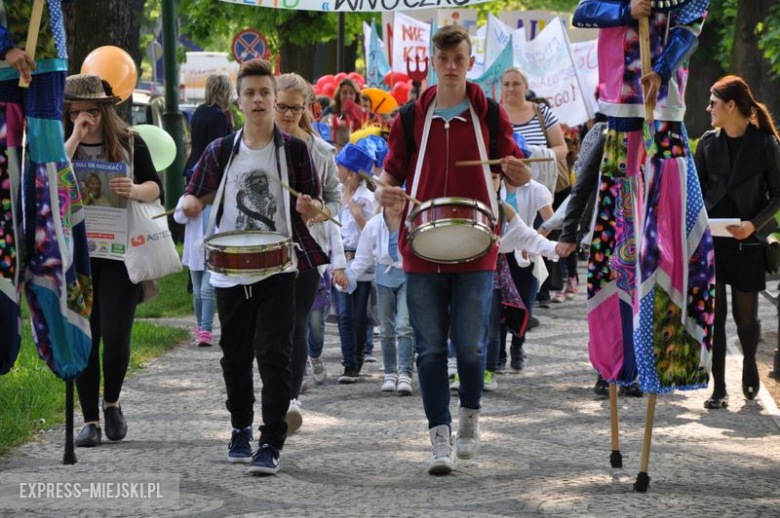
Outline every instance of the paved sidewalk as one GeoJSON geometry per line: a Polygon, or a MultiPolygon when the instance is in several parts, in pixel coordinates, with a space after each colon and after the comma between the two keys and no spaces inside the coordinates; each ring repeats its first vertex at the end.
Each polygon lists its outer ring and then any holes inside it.
{"type": "MultiPolygon", "coordinates": [[[[367,364],[367,374],[357,385],[337,385],[340,355],[335,326],[328,326],[325,360],[330,376],[324,386],[315,387],[302,397],[305,422],[300,432],[290,437],[282,455],[282,471],[276,477],[256,478],[245,474],[246,466],[225,463],[230,428],[217,346],[205,350],[190,344],[177,348],[128,381],[121,399],[130,429],[126,440],[92,449],[77,449],[78,464],[62,466],[63,428],[43,434],[41,440],[18,449],[0,462],[0,496],[30,473],[58,480],[114,480],[125,474],[147,477],[179,477],[180,496],[153,500],[117,500],[100,503],[68,500],[27,500],[24,508],[0,510],[2,516],[167,516],[512,516],[538,514],[553,516],[779,516],[780,434],[772,401],[746,403],[739,392],[739,358],[731,355],[727,366],[733,406],[724,411],[705,411],[701,406],[709,391],[659,396],[650,466],[651,486],[645,495],[632,492],[641,452],[646,399],[621,398],[619,408],[624,469],[610,469],[609,402],[592,394],[594,377],[588,361],[585,296],[538,313],[543,326],[529,333],[527,368],[520,374],[498,376],[499,390],[483,397],[483,449],[473,461],[459,461],[456,474],[438,478],[426,474],[429,444],[417,383],[412,398],[380,393],[381,364],[367,364]]],[[[762,300],[761,308],[765,331],[775,328],[775,310],[762,300]]]]}

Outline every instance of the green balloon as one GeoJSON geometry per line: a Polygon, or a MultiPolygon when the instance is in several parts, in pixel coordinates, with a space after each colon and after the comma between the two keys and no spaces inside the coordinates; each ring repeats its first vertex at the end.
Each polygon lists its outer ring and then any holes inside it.
{"type": "Polygon", "coordinates": [[[134,125],[131,129],[139,134],[149,149],[155,168],[159,172],[167,168],[174,162],[176,155],[176,146],[172,137],[163,129],[153,125],[146,124],[134,125]]]}

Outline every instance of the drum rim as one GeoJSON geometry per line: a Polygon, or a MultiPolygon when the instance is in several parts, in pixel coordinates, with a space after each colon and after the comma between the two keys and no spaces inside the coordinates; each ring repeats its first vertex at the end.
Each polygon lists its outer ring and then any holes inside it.
{"type": "Polygon", "coordinates": [[[420,203],[409,215],[410,220],[423,211],[437,206],[450,205],[456,205],[471,206],[479,210],[489,216],[492,222],[494,219],[491,209],[484,203],[477,199],[461,197],[437,197],[420,203]]]}
{"type": "Polygon", "coordinates": [[[222,252],[229,252],[233,251],[240,252],[262,252],[273,249],[281,248],[285,246],[292,246],[292,240],[287,236],[279,232],[275,232],[255,230],[247,230],[245,231],[231,231],[216,233],[204,239],[203,243],[205,250],[212,250],[222,252]],[[234,235],[274,235],[283,238],[283,240],[273,243],[243,246],[233,245],[220,245],[211,242],[213,238],[232,236],[234,235]]]}
{"type": "Polygon", "coordinates": [[[292,264],[292,260],[290,259],[281,265],[267,268],[251,269],[239,269],[215,267],[209,264],[205,265],[210,272],[232,276],[258,276],[269,275],[275,273],[280,273],[290,268],[292,264]]]}
{"type": "Polygon", "coordinates": [[[456,264],[468,262],[475,260],[487,254],[496,243],[496,236],[492,229],[481,223],[477,223],[471,220],[460,218],[449,218],[427,223],[416,228],[409,233],[409,244],[412,251],[415,255],[425,260],[439,264],[456,264]],[[453,259],[451,260],[434,258],[424,255],[416,250],[414,246],[414,238],[418,235],[428,231],[436,229],[438,227],[447,227],[450,226],[470,226],[481,230],[489,236],[489,244],[484,251],[466,258],[453,259]]]}

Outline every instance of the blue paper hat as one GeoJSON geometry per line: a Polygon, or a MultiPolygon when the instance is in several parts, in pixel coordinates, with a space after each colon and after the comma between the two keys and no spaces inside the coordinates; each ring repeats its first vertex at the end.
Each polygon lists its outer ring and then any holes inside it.
{"type": "Polygon", "coordinates": [[[319,135],[322,139],[328,142],[332,142],[331,133],[330,127],[326,123],[320,122],[313,122],[312,125],[315,130],[319,135]]]}
{"type": "Polygon", "coordinates": [[[380,168],[383,167],[384,160],[388,152],[388,148],[386,140],[377,135],[370,135],[361,139],[357,143],[357,145],[371,150],[375,156],[375,165],[380,168]]]}
{"type": "Polygon", "coordinates": [[[370,175],[375,161],[375,155],[370,149],[366,149],[357,145],[348,143],[335,158],[336,163],[351,171],[357,172],[361,171],[370,175]]]}
{"type": "Polygon", "coordinates": [[[527,147],[526,137],[516,129],[513,133],[513,138],[525,157],[528,158],[531,154],[527,147]]]}

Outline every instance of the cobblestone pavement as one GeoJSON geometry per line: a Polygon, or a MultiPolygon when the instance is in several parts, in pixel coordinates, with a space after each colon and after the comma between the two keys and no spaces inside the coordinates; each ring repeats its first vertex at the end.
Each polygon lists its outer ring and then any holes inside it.
{"type": "MultiPolygon", "coordinates": [[[[709,391],[659,396],[649,470],[652,480],[648,494],[632,492],[640,457],[647,399],[620,398],[619,407],[623,469],[610,469],[609,402],[592,394],[594,375],[588,362],[585,296],[537,312],[542,325],[529,333],[527,368],[522,373],[498,376],[499,390],[483,397],[483,448],[475,460],[459,462],[454,475],[436,478],[425,473],[430,446],[417,383],[412,397],[380,393],[381,364],[367,364],[367,373],[357,385],[337,385],[340,354],[335,326],[329,325],[324,357],[330,376],[324,385],[311,388],[302,398],[305,421],[301,430],[289,438],[282,456],[282,471],[275,477],[257,478],[247,475],[244,466],[225,463],[230,428],[219,361],[219,348],[202,349],[190,344],[177,348],[128,381],[121,399],[130,428],[126,440],[90,449],[77,449],[78,463],[72,466],[61,465],[63,428],[50,431],[0,461],[0,488],[18,490],[18,480],[32,474],[57,480],[112,480],[127,473],[144,479],[177,477],[181,494],[156,500],[119,500],[99,503],[69,500],[26,500],[21,508],[0,510],[3,516],[47,515],[52,516],[518,516],[779,516],[780,441],[776,407],[771,399],[747,403],[739,392],[739,350],[732,346],[727,367],[732,404],[726,411],[704,411],[702,404],[709,391]]],[[[775,327],[775,310],[761,300],[765,331],[775,327]]]]}

